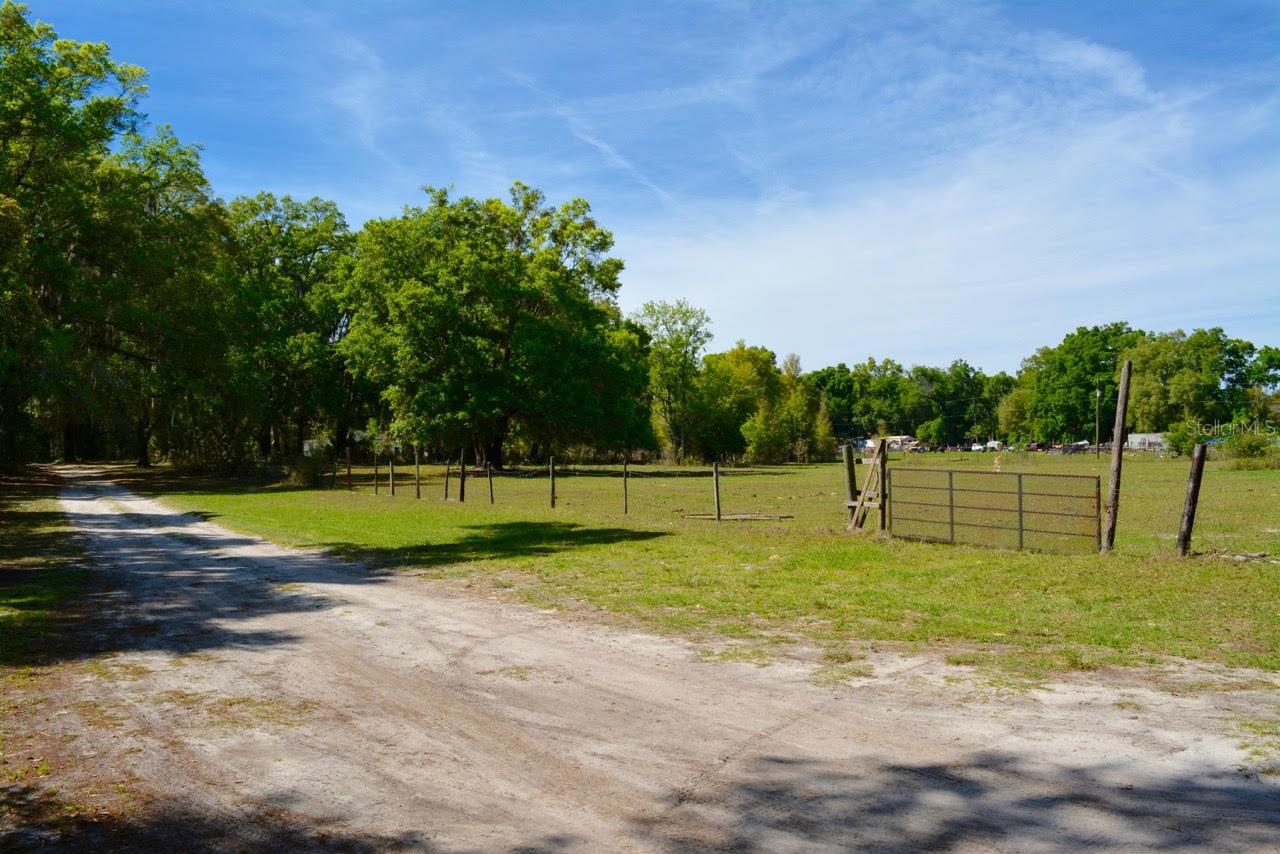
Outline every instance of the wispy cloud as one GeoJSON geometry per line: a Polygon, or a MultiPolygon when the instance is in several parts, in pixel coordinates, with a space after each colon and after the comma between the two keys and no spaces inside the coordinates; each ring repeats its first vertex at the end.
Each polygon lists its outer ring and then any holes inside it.
{"type": "Polygon", "coordinates": [[[1128,53],[1085,40],[1066,37],[1058,33],[1041,33],[1032,37],[1035,48],[1042,60],[1050,66],[1060,66],[1067,74],[1095,78],[1119,95],[1136,99],[1148,99],[1151,95],[1145,80],[1145,69],[1128,53]]]}
{"type": "Polygon", "coordinates": [[[541,87],[528,75],[512,71],[505,72],[510,80],[536,96],[545,103],[552,113],[562,120],[569,131],[575,138],[595,149],[606,163],[628,175],[634,181],[649,190],[670,208],[678,207],[672,195],[649,178],[629,159],[621,154],[614,146],[599,136],[578,113],[566,103],[541,87]]]}
{"type": "Polygon", "coordinates": [[[725,149],[748,177],[760,190],[760,197],[755,206],[755,213],[764,214],[785,207],[793,207],[803,204],[806,196],[794,188],[787,180],[784,172],[774,158],[755,147],[750,146],[747,140],[740,136],[724,138],[725,149]]]}
{"type": "Polygon", "coordinates": [[[445,142],[467,183],[478,183],[484,191],[495,192],[509,184],[512,179],[509,169],[492,151],[489,144],[483,136],[465,116],[461,107],[443,102],[439,99],[423,96],[423,116],[431,127],[445,142]]]}
{"type": "Polygon", "coordinates": [[[399,81],[383,57],[370,43],[351,32],[338,15],[323,9],[285,3],[266,5],[255,10],[257,15],[281,28],[302,34],[308,48],[307,57],[318,57],[320,62],[305,62],[297,73],[311,84],[306,94],[316,99],[324,107],[336,110],[342,120],[335,123],[347,130],[366,152],[404,177],[411,172],[384,141],[394,114],[393,106],[399,81]]]}
{"type": "Polygon", "coordinates": [[[351,36],[334,37],[329,48],[332,55],[343,64],[339,78],[329,90],[328,99],[330,103],[346,113],[350,118],[354,134],[367,150],[401,171],[404,167],[379,144],[379,137],[385,121],[392,83],[382,59],[371,47],[351,36]]]}

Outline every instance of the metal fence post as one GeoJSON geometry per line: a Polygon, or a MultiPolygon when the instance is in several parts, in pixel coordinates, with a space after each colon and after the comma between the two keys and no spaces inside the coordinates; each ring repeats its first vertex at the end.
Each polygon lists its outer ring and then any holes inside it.
{"type": "Polygon", "coordinates": [[[956,543],[955,532],[955,513],[954,490],[954,472],[949,469],[947,473],[948,487],[949,531],[949,537],[952,544],[956,543]]]}
{"type": "Polygon", "coordinates": [[[717,521],[721,521],[721,510],[720,491],[718,462],[713,462],[712,466],[713,484],[713,489],[715,509],[715,517],[717,521]]]}
{"type": "Polygon", "coordinates": [[[1094,476],[1095,494],[1094,499],[1095,519],[1095,527],[1096,549],[1100,552],[1102,549],[1102,503],[1100,485],[1100,476],[1094,476]]]}
{"type": "Polygon", "coordinates": [[[466,479],[467,473],[465,459],[465,447],[460,454],[459,483],[459,503],[465,503],[465,497],[466,479]]]}
{"type": "Polygon", "coordinates": [[[844,466],[846,491],[846,502],[851,522],[854,514],[854,506],[857,499],[857,492],[855,468],[855,464],[851,444],[845,443],[842,447],[842,458],[844,466]]]}
{"type": "Polygon", "coordinates": [[[556,489],[555,485],[556,473],[554,456],[549,456],[549,463],[550,498],[550,505],[553,510],[556,505],[556,489]]]}
{"type": "Polygon", "coordinates": [[[1017,473],[1017,501],[1018,523],[1018,548],[1023,550],[1024,546],[1025,531],[1024,520],[1024,508],[1023,477],[1022,473],[1017,473]]]}
{"type": "Polygon", "coordinates": [[[890,489],[891,475],[892,469],[886,469],[885,474],[886,479],[883,488],[884,495],[882,499],[887,509],[887,528],[888,532],[892,537],[893,529],[893,511],[891,502],[889,497],[891,493],[890,489]]]}
{"type": "Polygon", "coordinates": [[[889,495],[888,484],[888,441],[881,438],[879,448],[880,452],[878,461],[880,486],[879,507],[879,521],[878,530],[884,531],[888,529],[887,519],[889,495]]]}

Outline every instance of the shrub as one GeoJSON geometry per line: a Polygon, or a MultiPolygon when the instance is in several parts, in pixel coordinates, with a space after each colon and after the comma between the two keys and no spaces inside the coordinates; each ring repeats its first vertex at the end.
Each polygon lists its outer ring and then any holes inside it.
{"type": "Polygon", "coordinates": [[[307,487],[317,487],[321,485],[325,475],[330,468],[328,460],[320,455],[297,457],[289,467],[288,482],[292,485],[307,487]]]}
{"type": "Polygon", "coordinates": [[[1163,438],[1168,444],[1171,450],[1182,455],[1190,455],[1196,444],[1203,441],[1205,437],[1195,422],[1184,422],[1175,425],[1163,434],[1163,438]]]}
{"type": "Polygon", "coordinates": [[[1228,464],[1228,468],[1235,470],[1280,470],[1280,452],[1273,452],[1260,457],[1238,457],[1231,460],[1228,464]]]}
{"type": "Polygon", "coordinates": [[[762,407],[742,425],[741,431],[747,445],[746,458],[750,463],[775,463],[785,461],[788,449],[787,435],[776,410],[762,407]]]}
{"type": "Polygon", "coordinates": [[[1264,458],[1277,452],[1276,437],[1266,433],[1241,432],[1231,435],[1223,444],[1224,452],[1229,459],[1257,459],[1264,458]]]}

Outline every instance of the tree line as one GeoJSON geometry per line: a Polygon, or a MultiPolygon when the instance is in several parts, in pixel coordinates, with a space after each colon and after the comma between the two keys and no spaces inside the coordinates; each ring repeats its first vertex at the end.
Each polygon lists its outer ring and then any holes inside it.
{"type": "Polygon", "coordinates": [[[650,303],[628,316],[617,305],[624,263],[611,254],[614,239],[580,198],[554,206],[536,189],[516,182],[505,200],[455,197],[446,189],[427,186],[423,203],[352,230],[334,202],[272,195],[219,200],[202,171],[198,147],[183,143],[164,125],[151,129],[140,107],[147,88],[143,69],[113,60],[106,44],[59,40],[49,25],[32,21],[25,7],[7,0],[0,7],[0,451],[8,459],[134,456],[144,466],[157,457],[211,468],[235,469],[264,462],[297,465],[308,448],[344,449],[360,434],[492,464],[569,452],[598,457],[629,451],[660,453],[673,460],[801,461],[832,456],[839,441],[901,432],[937,447],[993,437],[1046,441],[1092,437],[1096,402],[1107,425],[1120,360],[1134,359],[1133,421],[1138,430],[1167,431],[1182,422],[1274,417],[1280,362],[1276,349],[1229,338],[1219,329],[1149,334],[1120,323],[1078,330],[1025,360],[1017,374],[986,374],[964,362],[907,368],[889,358],[804,372],[798,359],[740,341],[724,352],[708,352],[712,326],[705,312],[682,301],[650,303]]]}
{"type": "Polygon", "coordinates": [[[1138,432],[1165,433],[1180,450],[1200,437],[1203,425],[1242,424],[1280,426],[1280,349],[1230,337],[1219,327],[1191,331],[1152,332],[1135,329],[1122,322],[1077,329],[1055,347],[1043,347],[1023,361],[1016,385],[998,409],[1001,433],[1014,438],[1059,441],[1089,437],[1096,406],[1103,425],[1113,423],[1119,368],[1127,359],[1133,363],[1127,425],[1138,432]]]}

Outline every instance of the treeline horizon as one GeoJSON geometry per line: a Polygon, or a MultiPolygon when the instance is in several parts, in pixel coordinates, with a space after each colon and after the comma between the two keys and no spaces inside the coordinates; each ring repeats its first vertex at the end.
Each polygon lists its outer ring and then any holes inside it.
{"type": "Polygon", "coordinates": [[[0,4],[0,273],[0,447],[10,460],[134,457],[143,466],[158,458],[229,472],[265,462],[305,469],[308,446],[338,454],[359,430],[443,456],[496,465],[561,453],[602,459],[640,450],[674,460],[805,461],[832,457],[839,441],[906,433],[935,448],[990,439],[1051,442],[1093,438],[1096,417],[1109,439],[1119,364],[1134,360],[1129,426],[1144,432],[1186,433],[1186,424],[1276,419],[1280,350],[1230,337],[1221,328],[1149,333],[1122,323],[1080,328],[1029,355],[1016,373],[987,374],[958,359],[944,368],[879,359],[804,371],[798,359],[740,341],[725,351],[710,353],[711,319],[688,302],[652,302],[625,316],[617,302],[624,262],[610,255],[614,240],[581,198],[554,207],[534,188],[515,182],[506,200],[459,197],[429,186],[422,204],[351,230],[335,202],[262,193],[225,202],[215,196],[203,172],[198,147],[181,143],[165,125],[146,133],[143,69],[113,61],[105,44],[58,40],[51,26],[32,22],[24,6],[0,4]]]}

